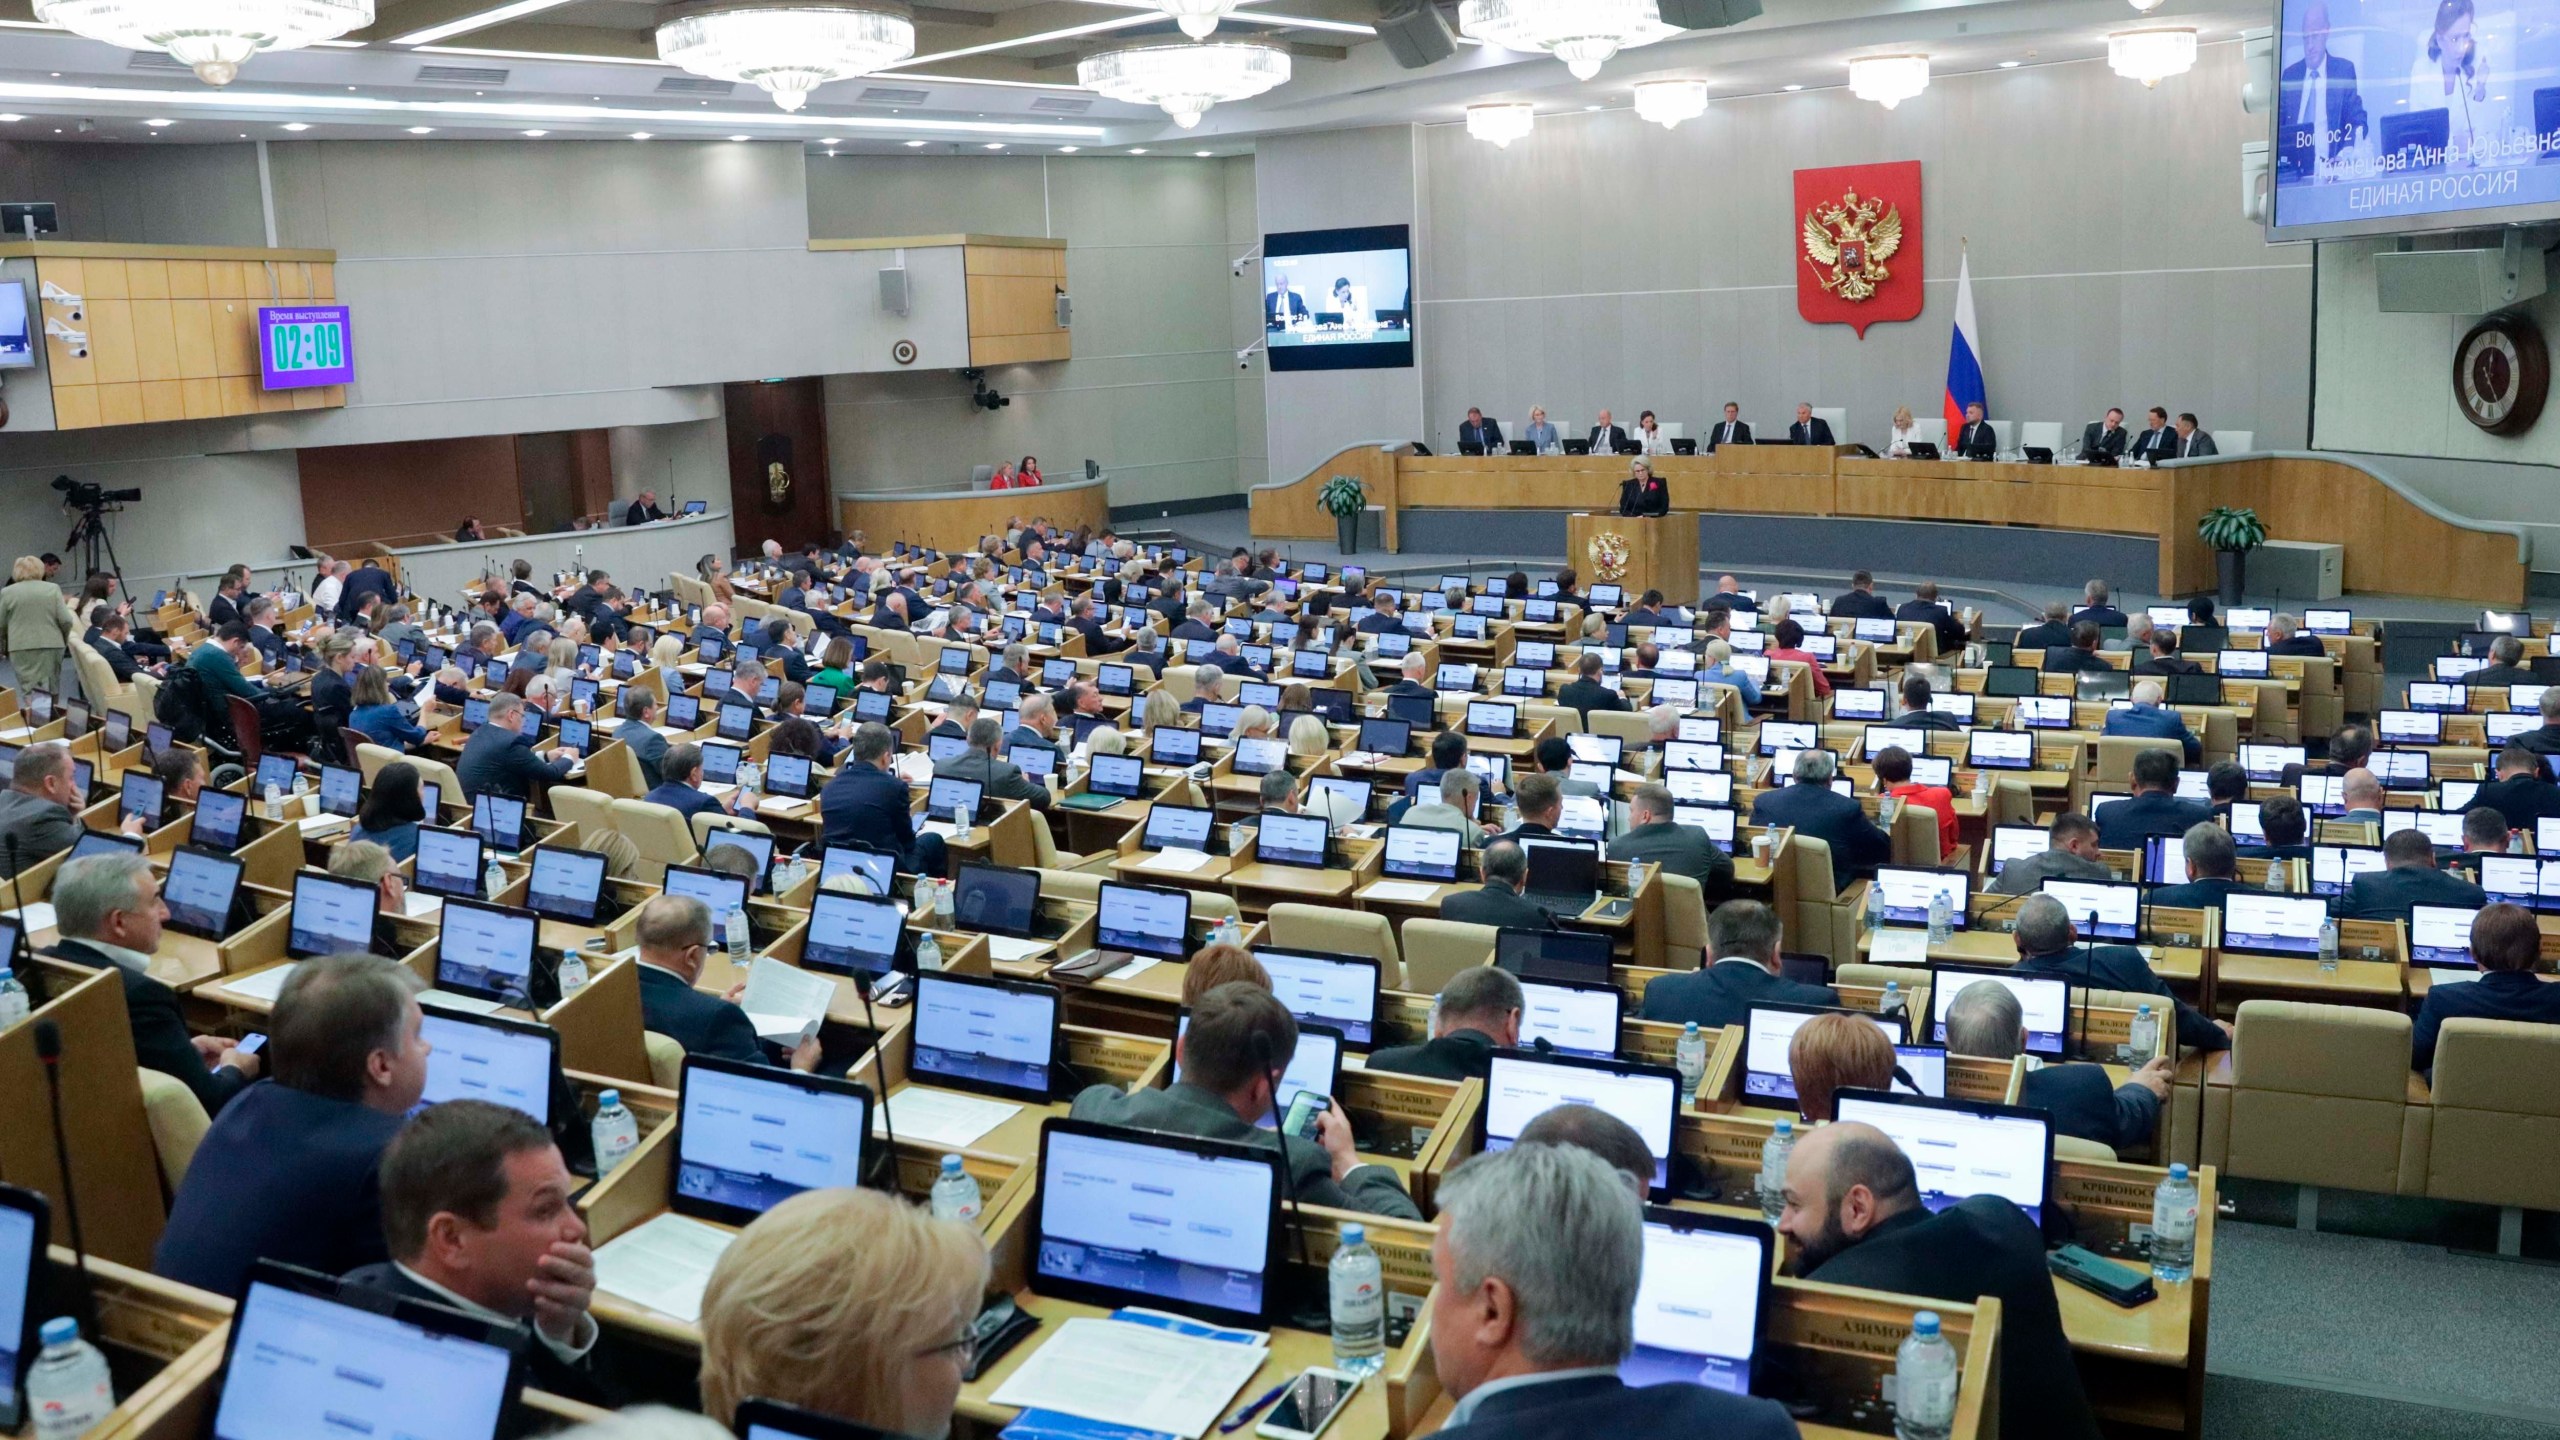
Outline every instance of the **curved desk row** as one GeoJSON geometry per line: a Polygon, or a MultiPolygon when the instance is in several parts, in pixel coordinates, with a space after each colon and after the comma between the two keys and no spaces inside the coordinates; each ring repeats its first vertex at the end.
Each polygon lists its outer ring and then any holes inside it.
{"type": "Polygon", "coordinates": [[[519,558],[528,561],[538,577],[578,565],[606,571],[626,590],[663,588],[668,573],[694,574],[697,561],[704,553],[730,558],[737,543],[730,512],[724,509],[636,526],[613,525],[593,530],[550,532],[459,543],[449,542],[390,550],[405,583],[418,594],[445,598],[456,594],[494,567],[502,572],[519,558]]]}
{"type": "Polygon", "coordinates": [[[1003,530],[1010,521],[1043,519],[1069,531],[1084,525],[1099,530],[1108,522],[1108,478],[1047,483],[1030,489],[861,492],[837,491],[839,526],[848,537],[858,530],[882,543],[899,540],[945,550],[972,549],[983,536],[1003,530]]]}
{"type": "MultiPolygon", "coordinates": [[[[1815,517],[2043,529],[2075,535],[2140,539],[2156,552],[2158,592],[2177,596],[2214,587],[2216,556],[2195,536],[2198,519],[2215,505],[2254,507],[2275,539],[2341,544],[2346,555],[2342,583],[2348,591],[2423,594],[2512,607],[2525,599],[2529,551],[2521,530],[2447,515],[2362,463],[2307,453],[2257,454],[2178,462],[2154,469],[1861,458],[1850,448],[1746,446],[1706,455],[1655,457],[1653,467],[1668,483],[1675,513],[1815,517]]],[[[1314,501],[1327,477],[1353,474],[1385,510],[1387,549],[1401,549],[1400,511],[1613,511],[1630,461],[1616,456],[1418,456],[1406,445],[1362,445],[1346,450],[1297,481],[1258,485],[1250,497],[1256,538],[1326,539],[1335,527],[1314,501]]]]}

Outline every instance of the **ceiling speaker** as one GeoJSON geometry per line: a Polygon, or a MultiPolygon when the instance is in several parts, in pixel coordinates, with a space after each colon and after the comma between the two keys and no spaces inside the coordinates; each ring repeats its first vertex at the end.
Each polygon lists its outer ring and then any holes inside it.
{"type": "MultiPolygon", "coordinates": [[[[1433,0],[1381,0],[1376,30],[1399,67],[1419,70],[1452,57],[1456,45],[1433,0]]],[[[1756,4],[1756,0],[1736,0],[1740,3],[1756,4]]]]}
{"type": "Polygon", "coordinates": [[[1762,12],[1762,0],[1657,0],[1660,17],[1665,23],[1693,30],[1723,28],[1758,17],[1762,12]]]}

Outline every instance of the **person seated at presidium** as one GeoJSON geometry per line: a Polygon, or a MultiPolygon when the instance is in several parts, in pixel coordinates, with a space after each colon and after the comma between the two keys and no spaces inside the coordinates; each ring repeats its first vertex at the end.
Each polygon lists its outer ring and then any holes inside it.
{"type": "Polygon", "coordinates": [[[1458,439],[1461,446],[1479,446],[1484,454],[1496,453],[1505,444],[1499,422],[1487,419],[1478,407],[1470,407],[1458,431],[1458,439]]]}
{"type": "Polygon", "coordinates": [[[1955,438],[1955,452],[1965,459],[1986,460],[1994,458],[2000,448],[1997,430],[1985,417],[1985,407],[1977,402],[1965,406],[1964,419],[1955,438]]]}
{"type": "Polygon", "coordinates": [[[1799,446],[1830,446],[1836,443],[1828,420],[1815,415],[1809,401],[1797,406],[1796,418],[1789,430],[1790,443],[1799,446]]]}
{"type": "MultiPolygon", "coordinates": [[[[1176,1062],[1184,1078],[1168,1088],[1126,1091],[1112,1082],[1088,1087],[1071,1104],[1073,1118],[1256,1145],[1272,1144],[1274,1137],[1257,1126],[1273,1114],[1274,1088],[1298,1045],[1297,1023],[1286,1007],[1268,991],[1238,981],[1212,989],[1193,1008],[1189,1027],[1176,1042],[1176,1062]]],[[[1277,1137],[1300,1202],[1419,1220],[1422,1216],[1391,1169],[1358,1159],[1349,1122],[1338,1106],[1318,1112],[1314,1138],[1277,1137]]]]}
{"type": "Polygon", "coordinates": [[[1671,506],[1667,484],[1653,473],[1648,460],[1640,457],[1631,461],[1629,478],[1622,483],[1618,513],[1624,517],[1655,517],[1667,515],[1671,506]]]}

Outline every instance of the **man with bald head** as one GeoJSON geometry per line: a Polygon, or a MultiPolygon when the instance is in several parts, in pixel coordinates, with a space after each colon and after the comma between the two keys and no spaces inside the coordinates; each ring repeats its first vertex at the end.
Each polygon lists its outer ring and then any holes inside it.
{"type": "Polygon", "coordinates": [[[1796,1273],[1803,1279],[1969,1304],[1983,1293],[2002,1301],[1999,1414],[2026,1421],[2035,1434],[2065,1440],[2093,1440],[2100,1434],[2066,1339],[2038,1225],[2011,1201],[1996,1195],[1974,1195],[1931,1212],[1909,1159],[1881,1130],[1859,1122],[1837,1122],[1815,1128],[1797,1141],[1786,1166],[1779,1231],[1797,1246],[1796,1273]]]}
{"type": "Polygon", "coordinates": [[[2284,68],[2280,76],[2280,125],[2287,140],[2276,156],[2279,167],[2289,175],[2308,175],[2319,161],[2333,158],[2350,144],[2367,123],[2353,63],[2329,51],[2330,16],[2327,5],[2316,0],[2303,11],[2300,36],[2300,58],[2284,68]]]}

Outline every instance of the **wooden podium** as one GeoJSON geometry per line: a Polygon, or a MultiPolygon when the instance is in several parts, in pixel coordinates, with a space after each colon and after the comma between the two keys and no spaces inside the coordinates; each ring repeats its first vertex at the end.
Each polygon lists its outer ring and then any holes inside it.
{"type": "Polygon", "coordinates": [[[1659,589],[1668,603],[1695,607],[1701,594],[1698,560],[1698,515],[1677,512],[1663,517],[1626,518],[1610,514],[1573,513],[1568,516],[1568,540],[1564,564],[1578,571],[1581,591],[1587,593],[1594,583],[1622,584],[1629,606],[1648,589],[1659,589]]]}

